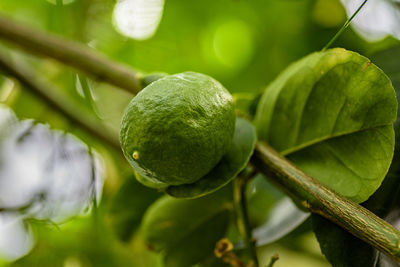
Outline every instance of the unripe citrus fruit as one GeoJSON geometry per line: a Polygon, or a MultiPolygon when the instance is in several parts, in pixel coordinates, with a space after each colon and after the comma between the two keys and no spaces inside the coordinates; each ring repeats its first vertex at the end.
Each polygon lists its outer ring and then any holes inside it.
{"type": "Polygon", "coordinates": [[[125,156],[139,174],[151,180],[169,185],[177,185],[193,183],[209,172],[221,159],[231,144],[235,126],[235,118],[233,101],[231,95],[220,83],[208,76],[198,73],[187,72],[164,77],[152,83],[142,90],[129,104],[122,121],[120,136],[121,145],[125,156]]]}

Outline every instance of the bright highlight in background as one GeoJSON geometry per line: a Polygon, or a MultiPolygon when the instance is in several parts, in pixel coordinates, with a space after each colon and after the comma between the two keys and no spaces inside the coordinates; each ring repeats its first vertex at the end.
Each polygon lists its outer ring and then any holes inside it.
{"type": "Polygon", "coordinates": [[[213,42],[215,53],[217,57],[221,63],[232,68],[239,68],[247,64],[251,57],[253,53],[253,37],[250,28],[244,22],[237,20],[234,20],[225,22],[218,26],[215,32],[213,42]]]}
{"type": "Polygon", "coordinates": [[[34,244],[34,240],[32,234],[27,226],[23,222],[21,219],[14,215],[6,214],[0,214],[0,258],[7,261],[12,261],[26,254],[30,251],[34,244]]]}
{"type": "Polygon", "coordinates": [[[2,261],[12,261],[28,253],[34,243],[28,224],[24,223],[23,219],[35,219],[47,222],[61,223],[75,216],[88,214],[93,206],[95,200],[99,202],[101,195],[104,180],[103,169],[99,155],[91,150],[82,142],[74,136],[60,131],[52,130],[46,125],[34,123],[33,121],[24,120],[20,121],[8,107],[0,105],[0,210],[0,267],[2,261]]]}
{"type": "MultiPolygon", "coordinates": [[[[400,0],[375,0],[368,2],[354,19],[352,25],[357,32],[367,40],[372,41],[377,41],[384,38],[389,35],[393,36],[400,39],[400,10],[398,7],[400,0]]],[[[364,0],[341,0],[346,9],[348,17],[352,15],[354,12],[361,4],[364,0]]]]}
{"type": "Polygon", "coordinates": [[[164,0],[119,0],[115,6],[114,11],[114,23],[118,31],[122,34],[137,40],[144,40],[149,38],[153,36],[156,31],[161,19],[164,5],[164,0]]]}
{"type": "Polygon", "coordinates": [[[317,0],[312,10],[312,17],[314,21],[318,24],[323,27],[330,28],[339,27],[343,24],[346,19],[346,15],[345,11],[343,7],[339,1],[335,1],[317,0]]]}

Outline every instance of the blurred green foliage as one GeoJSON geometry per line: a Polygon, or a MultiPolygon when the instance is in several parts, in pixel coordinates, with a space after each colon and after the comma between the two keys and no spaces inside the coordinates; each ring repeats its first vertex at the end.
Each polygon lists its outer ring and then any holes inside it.
{"type": "MultiPolygon", "coordinates": [[[[147,40],[139,41],[120,35],[113,25],[113,10],[116,0],[1,0],[0,11],[30,26],[85,43],[112,58],[145,73],[156,72],[176,73],[189,70],[207,74],[217,79],[230,91],[246,97],[246,109],[241,112],[251,114],[247,106],[288,64],[310,53],[321,49],[342,25],[346,18],[344,9],[338,0],[204,0],[200,1],[166,0],[161,22],[154,36],[147,40]]],[[[162,267],[161,256],[146,249],[140,230],[140,220],[145,210],[159,195],[154,192],[149,192],[139,184],[131,181],[132,171],[119,152],[100,143],[47,107],[43,102],[11,80],[0,78],[0,101],[10,106],[20,118],[31,118],[48,123],[53,127],[72,132],[94,147],[103,158],[106,171],[106,180],[102,199],[96,219],[89,217],[73,220],[57,228],[46,225],[33,225],[32,230],[37,243],[31,253],[15,262],[10,266],[107,266],[162,267]],[[124,184],[130,184],[129,193],[124,188],[124,184]]],[[[124,108],[133,96],[114,87],[91,80],[79,75],[75,71],[49,59],[39,59],[12,49],[13,47],[2,42],[0,48],[10,54],[14,59],[24,61],[33,67],[42,78],[48,79],[61,90],[65,98],[84,108],[88,113],[99,118],[104,125],[99,127],[109,127],[117,133],[124,108]]],[[[267,264],[272,253],[279,253],[282,259],[274,266],[329,266],[317,247],[310,225],[306,222],[301,228],[273,245],[260,248],[258,252],[262,264],[267,264]]],[[[367,43],[349,28],[334,44],[367,55],[375,51],[384,49],[398,42],[390,37],[377,43],[367,43]]],[[[269,196],[256,195],[249,201],[255,205],[250,211],[252,223],[260,222],[281,196],[272,186],[262,185],[262,190],[271,192],[269,196]]],[[[223,266],[220,260],[205,260],[203,266],[223,266]]],[[[237,239],[237,232],[228,229],[228,234],[233,240],[237,239]]],[[[0,260],[0,266],[9,264],[0,260]]]]}

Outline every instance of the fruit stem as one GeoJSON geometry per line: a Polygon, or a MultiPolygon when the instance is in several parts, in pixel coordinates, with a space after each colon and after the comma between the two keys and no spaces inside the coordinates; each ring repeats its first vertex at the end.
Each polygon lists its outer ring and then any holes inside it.
{"type": "Polygon", "coordinates": [[[234,186],[233,193],[234,203],[236,212],[237,220],[237,226],[240,233],[244,241],[245,245],[249,252],[253,262],[253,266],[257,267],[259,266],[256,249],[255,242],[252,238],[247,208],[246,190],[249,179],[250,180],[247,176],[243,176],[239,175],[233,182],[234,186]]]}
{"type": "Polygon", "coordinates": [[[364,0],[362,4],[359,7],[353,14],[350,18],[349,17],[341,28],[335,35],[325,46],[322,50],[323,51],[327,50],[336,40],[350,24],[350,23],[353,19],[359,12],[366,3],[369,0],[364,0]]]}

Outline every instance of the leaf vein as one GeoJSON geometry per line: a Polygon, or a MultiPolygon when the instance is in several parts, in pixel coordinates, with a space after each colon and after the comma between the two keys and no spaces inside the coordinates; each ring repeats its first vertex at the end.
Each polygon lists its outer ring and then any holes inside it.
{"type": "Polygon", "coordinates": [[[284,156],[286,156],[296,152],[313,145],[332,139],[340,137],[351,134],[359,133],[360,132],[378,128],[386,126],[390,126],[393,124],[389,123],[385,123],[387,124],[378,125],[368,128],[361,128],[353,131],[347,132],[337,133],[336,135],[332,135],[323,137],[316,139],[310,141],[291,148],[281,151],[279,152],[284,156]]]}

